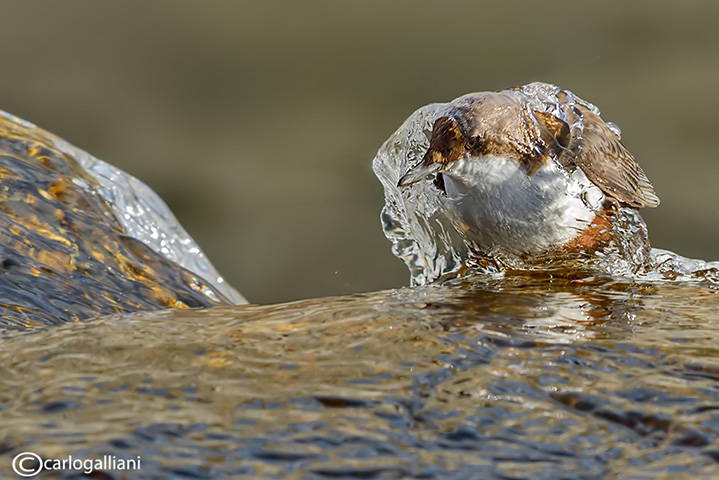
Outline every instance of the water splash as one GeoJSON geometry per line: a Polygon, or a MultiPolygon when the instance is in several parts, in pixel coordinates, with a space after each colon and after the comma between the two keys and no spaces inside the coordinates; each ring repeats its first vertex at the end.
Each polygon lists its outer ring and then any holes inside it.
{"type": "Polygon", "coordinates": [[[156,194],[138,180],[68,144],[43,130],[9,115],[0,115],[0,276],[0,328],[24,328],[78,321],[112,313],[145,311],[169,308],[191,308],[230,304],[245,300],[223,282],[196,245],[156,194]]]}
{"type": "MultiPolygon", "coordinates": [[[[111,209],[124,230],[124,234],[140,241],[165,258],[200,276],[234,303],[242,304],[248,302],[243,296],[225,281],[196,243],[182,226],[165,203],[152,189],[135,177],[99,159],[25,120],[0,110],[0,117],[15,124],[23,130],[21,134],[28,137],[36,136],[43,139],[60,151],[76,161],[100,186],[91,185],[79,178],[73,179],[73,183],[90,195],[100,195],[111,209]]],[[[213,296],[209,289],[202,294],[213,296]]]]}
{"type": "MultiPolygon", "coordinates": [[[[421,160],[428,147],[434,122],[442,113],[447,104],[435,103],[423,107],[414,112],[382,146],[373,161],[373,170],[384,187],[385,203],[381,213],[381,221],[385,235],[392,243],[392,252],[408,265],[412,285],[423,285],[443,277],[454,277],[469,273],[501,277],[511,270],[534,271],[538,270],[555,272],[583,270],[600,271],[612,275],[638,277],[648,280],[703,280],[716,281],[719,277],[719,263],[687,259],[671,252],[651,248],[645,222],[633,208],[621,208],[611,228],[612,242],[600,250],[560,256],[553,254],[531,258],[508,258],[501,255],[484,252],[468,237],[452,203],[440,190],[434,182],[418,182],[410,188],[397,187],[400,176],[421,160]]],[[[537,82],[515,89],[527,95],[529,109],[550,113],[568,124],[573,138],[582,140],[583,120],[581,115],[572,115],[573,107],[579,105],[600,116],[600,109],[570,92],[553,85],[537,82]]],[[[620,138],[621,132],[618,126],[608,121],[611,131],[620,138]]],[[[582,149],[581,144],[570,148],[582,149]]]]}
{"type": "Polygon", "coordinates": [[[444,104],[432,104],[421,108],[412,114],[398,130],[382,145],[373,162],[373,170],[383,185],[385,192],[385,205],[380,216],[386,237],[392,242],[392,253],[407,263],[413,285],[422,285],[432,281],[444,273],[456,271],[469,257],[470,246],[466,242],[466,238],[458,228],[458,219],[449,217],[446,212],[452,212],[448,199],[440,194],[439,189],[432,183],[420,182],[411,189],[400,189],[397,185],[400,177],[408,168],[421,160],[428,147],[433,123],[444,104]]]}

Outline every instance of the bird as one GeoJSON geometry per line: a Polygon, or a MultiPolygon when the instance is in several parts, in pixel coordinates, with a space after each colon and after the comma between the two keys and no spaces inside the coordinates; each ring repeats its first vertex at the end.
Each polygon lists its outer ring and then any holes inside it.
{"type": "Polygon", "coordinates": [[[548,84],[531,84],[526,86],[491,92],[470,93],[445,104],[438,112],[432,128],[429,145],[423,158],[400,176],[396,186],[404,189],[423,181],[433,181],[437,195],[446,195],[450,215],[459,219],[462,229],[478,250],[484,253],[525,257],[553,252],[594,251],[611,241],[613,226],[622,210],[658,207],[660,201],[651,183],[642,169],[620,140],[618,128],[604,121],[596,107],[581,100],[570,92],[548,84]],[[539,102],[533,93],[538,86],[552,92],[551,102],[539,102]]]}

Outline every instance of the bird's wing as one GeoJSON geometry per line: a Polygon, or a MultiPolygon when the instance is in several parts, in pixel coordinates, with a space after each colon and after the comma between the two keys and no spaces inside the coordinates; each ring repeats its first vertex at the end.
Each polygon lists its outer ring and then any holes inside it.
{"type": "Polygon", "coordinates": [[[581,130],[570,131],[570,127],[563,121],[546,112],[534,111],[535,117],[540,126],[543,141],[549,148],[550,153],[566,168],[572,165],[580,167],[589,180],[595,184],[607,195],[635,208],[652,207],[659,205],[659,200],[652,185],[639,165],[610,128],[599,116],[579,105],[565,106],[565,110],[573,125],[584,125],[581,130]]]}
{"type": "Polygon", "coordinates": [[[636,208],[655,207],[659,205],[659,200],[650,181],[633,157],[610,128],[599,116],[580,106],[576,106],[582,115],[584,124],[580,151],[575,160],[576,164],[581,168],[590,181],[594,183],[607,195],[636,208]]]}

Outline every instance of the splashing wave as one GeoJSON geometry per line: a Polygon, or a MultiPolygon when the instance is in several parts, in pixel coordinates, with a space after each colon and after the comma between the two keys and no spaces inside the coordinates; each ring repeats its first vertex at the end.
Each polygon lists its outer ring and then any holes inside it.
{"type": "MultiPolygon", "coordinates": [[[[706,280],[719,283],[719,263],[688,259],[666,250],[652,249],[649,243],[646,225],[640,215],[633,209],[621,208],[619,219],[613,227],[613,242],[609,247],[577,258],[542,257],[529,262],[525,259],[510,259],[484,254],[464,233],[460,219],[455,215],[450,201],[433,182],[419,182],[411,188],[398,188],[397,183],[402,174],[421,160],[428,147],[434,122],[447,104],[435,103],[423,107],[414,112],[382,146],[373,161],[373,170],[384,187],[385,203],[381,213],[381,221],[385,235],[392,243],[392,252],[408,265],[412,285],[423,285],[446,276],[454,277],[468,273],[501,276],[512,270],[550,270],[556,273],[563,270],[589,269],[613,275],[635,277],[650,281],[677,280],[706,280]]],[[[567,106],[580,105],[599,115],[599,108],[567,91],[550,84],[533,83],[517,89],[527,96],[531,109],[547,112],[567,122],[574,135],[580,137],[583,127],[581,118],[568,118],[567,106]],[[558,94],[564,92],[565,99],[559,101],[558,94]]],[[[607,123],[618,138],[621,134],[618,126],[607,123]]]]}

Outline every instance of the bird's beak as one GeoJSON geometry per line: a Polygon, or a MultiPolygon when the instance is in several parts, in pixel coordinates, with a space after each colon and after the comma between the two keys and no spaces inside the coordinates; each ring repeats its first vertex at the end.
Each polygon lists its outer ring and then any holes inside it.
{"type": "Polygon", "coordinates": [[[446,170],[453,161],[459,160],[464,151],[464,137],[456,121],[446,115],[437,119],[434,124],[429,147],[422,161],[408,169],[398,181],[398,186],[402,187],[410,185],[420,181],[433,174],[443,170],[446,170]]]}
{"type": "Polygon", "coordinates": [[[439,171],[443,165],[434,161],[433,160],[431,155],[425,155],[424,159],[417,164],[408,169],[398,182],[398,186],[401,187],[407,186],[418,182],[439,171]]]}

